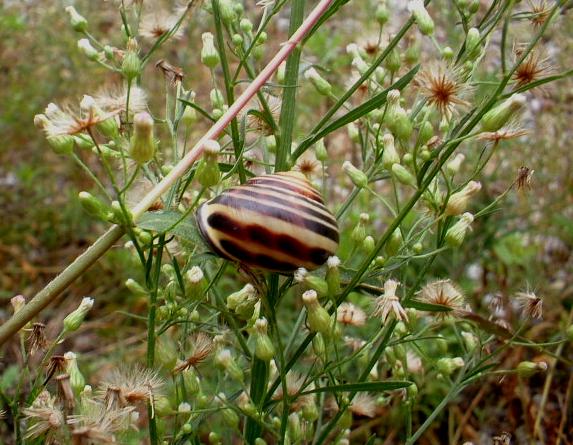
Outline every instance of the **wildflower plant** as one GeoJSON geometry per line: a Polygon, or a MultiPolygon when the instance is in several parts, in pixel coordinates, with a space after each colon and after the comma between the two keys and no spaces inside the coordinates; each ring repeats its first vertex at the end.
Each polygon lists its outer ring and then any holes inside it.
{"type": "MultiPolygon", "coordinates": [[[[484,203],[481,176],[512,130],[516,137],[530,91],[560,76],[547,77],[547,63],[535,49],[550,26],[558,26],[561,2],[543,2],[543,10],[530,13],[535,26],[510,61],[508,32],[523,16],[515,2],[493,1],[484,11],[479,2],[456,1],[456,32],[440,34],[439,2],[411,0],[405,9],[388,0],[371,1],[375,13],[367,27],[376,36],[374,44],[361,44],[355,35],[338,36],[333,49],[325,43],[339,14],[353,13],[346,1],[321,0],[312,11],[304,0],[258,2],[256,8],[237,0],[175,2],[172,9],[154,9],[145,2],[110,2],[105,6],[118,15],[123,43],[113,47],[73,6],[65,9],[78,36],[77,50],[91,63],[101,66],[120,82],[114,89],[85,96],[74,109],[50,103],[34,120],[55,153],[76,163],[92,182],[94,189],[79,192],[79,201],[88,214],[112,227],[45,289],[26,304],[13,300],[13,318],[0,328],[2,343],[22,328],[21,362],[27,364],[10,405],[17,440],[34,439],[55,443],[233,443],[349,443],[349,436],[365,444],[390,427],[384,419],[375,428],[356,428],[388,410],[403,414],[395,433],[399,443],[414,444],[444,412],[445,407],[474,382],[499,373],[527,377],[548,368],[524,361],[509,370],[499,357],[519,339],[525,324],[542,318],[542,300],[531,292],[517,294],[517,304],[527,316],[515,325],[501,323],[479,312],[479,307],[437,263],[450,257],[473,236],[472,228],[512,190],[508,189],[484,203]],[[296,169],[313,182],[335,214],[341,235],[340,250],[315,272],[300,268],[293,274],[264,273],[217,257],[201,238],[193,216],[200,203],[253,176],[296,169]],[[63,320],[59,335],[49,338],[38,316],[43,308],[121,238],[138,268],[125,284],[125,295],[145,302],[145,312],[136,314],[145,352],[136,347],[126,353],[138,364],[128,368],[117,363],[92,389],[82,371],[89,367],[82,354],[58,355],[62,342],[82,329],[100,296],[87,297],[63,320]],[[196,49],[194,61],[159,59],[176,40],[196,49]],[[494,75],[487,74],[488,58],[498,50],[495,32],[501,32],[502,65],[494,75]],[[164,76],[164,97],[159,102],[147,88],[154,76],[164,76]],[[289,15],[289,36],[270,37],[280,16],[289,15]]],[[[529,184],[530,174],[517,185],[529,184]]]]}

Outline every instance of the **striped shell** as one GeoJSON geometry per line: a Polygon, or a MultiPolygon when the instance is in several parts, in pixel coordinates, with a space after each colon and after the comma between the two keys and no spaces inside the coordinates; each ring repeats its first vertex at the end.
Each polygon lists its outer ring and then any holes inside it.
{"type": "Polygon", "coordinates": [[[203,237],[215,252],[226,259],[233,260],[253,268],[285,273],[292,272],[301,266],[309,270],[315,269],[324,263],[328,257],[334,254],[338,246],[339,234],[336,220],[325,206],[319,193],[302,174],[295,172],[281,172],[252,178],[244,184],[226,190],[220,195],[201,205],[196,214],[199,229],[203,237]]]}

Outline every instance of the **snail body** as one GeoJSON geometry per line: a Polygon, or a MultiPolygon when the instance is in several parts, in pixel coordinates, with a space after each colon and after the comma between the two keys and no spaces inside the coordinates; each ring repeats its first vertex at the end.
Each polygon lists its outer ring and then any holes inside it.
{"type": "Polygon", "coordinates": [[[311,270],[316,269],[335,253],[338,246],[339,234],[335,218],[326,207],[319,193],[303,175],[295,172],[282,172],[252,178],[244,184],[227,189],[218,196],[202,204],[197,211],[196,215],[198,226],[202,236],[216,254],[227,259],[235,261],[252,268],[284,273],[290,273],[301,267],[311,270]]]}

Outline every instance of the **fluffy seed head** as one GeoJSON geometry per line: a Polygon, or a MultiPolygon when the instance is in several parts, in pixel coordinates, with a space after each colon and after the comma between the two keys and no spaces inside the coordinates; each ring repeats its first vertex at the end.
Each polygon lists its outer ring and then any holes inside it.
{"type": "Polygon", "coordinates": [[[360,327],[365,325],[366,321],[366,315],[364,311],[360,308],[351,303],[341,303],[337,310],[337,321],[343,324],[348,325],[356,326],[360,327]]]}
{"type": "Polygon", "coordinates": [[[466,307],[466,303],[463,295],[456,285],[455,285],[448,279],[444,280],[439,280],[428,283],[418,292],[421,300],[427,303],[445,306],[451,309],[449,312],[432,312],[433,315],[442,320],[450,315],[455,316],[459,315],[460,311],[465,310],[466,307]]]}

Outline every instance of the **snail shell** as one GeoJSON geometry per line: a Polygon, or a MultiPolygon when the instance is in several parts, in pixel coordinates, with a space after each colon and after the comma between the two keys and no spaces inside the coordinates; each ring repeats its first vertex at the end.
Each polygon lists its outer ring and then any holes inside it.
{"type": "Polygon", "coordinates": [[[321,266],[338,248],[339,234],[336,220],[326,207],[319,193],[302,174],[295,172],[281,172],[252,178],[244,184],[228,189],[218,196],[202,204],[197,211],[196,216],[199,229],[204,239],[217,254],[227,259],[235,261],[253,268],[285,273],[290,273],[301,267],[311,270],[321,266]]]}

